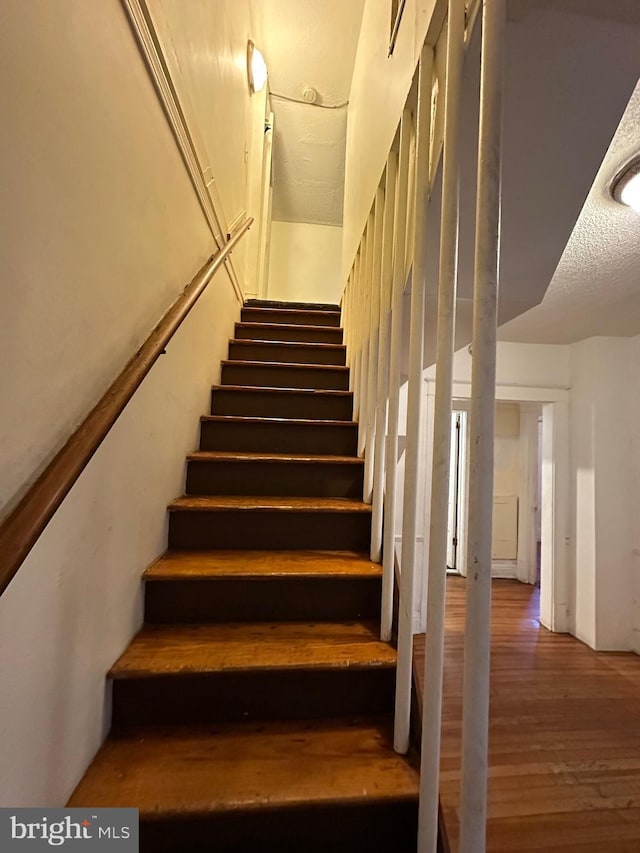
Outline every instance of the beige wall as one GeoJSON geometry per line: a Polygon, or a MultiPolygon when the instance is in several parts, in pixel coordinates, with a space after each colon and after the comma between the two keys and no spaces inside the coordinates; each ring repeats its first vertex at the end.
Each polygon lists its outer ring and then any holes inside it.
{"type": "Polygon", "coordinates": [[[147,0],[154,24],[160,36],[168,65],[182,107],[187,118],[201,168],[224,233],[247,214],[257,220],[248,237],[233,254],[246,293],[256,293],[263,150],[267,88],[249,96],[246,56],[248,38],[260,45],[262,35],[254,28],[251,0],[160,0],[147,0]]]}
{"type": "Polygon", "coordinates": [[[280,300],[338,303],[341,295],[340,263],[341,257],[342,227],[302,223],[273,221],[271,235],[268,298],[280,300]]]}
{"type": "Polygon", "coordinates": [[[495,415],[494,475],[494,496],[518,495],[520,474],[520,413],[518,404],[502,403],[497,403],[495,415]]]}
{"type": "MultiPolygon", "coordinates": [[[[213,240],[120,0],[3,0],[0,36],[0,183],[4,189],[0,238],[3,271],[0,312],[0,386],[2,390],[0,473],[0,498],[3,515],[87,412],[214,248],[213,240]]],[[[70,494],[0,602],[0,805],[63,805],[99,744],[110,717],[104,676],[141,619],[141,571],[165,547],[166,503],[181,492],[185,453],[197,443],[198,416],[204,411],[240,307],[227,275],[220,273],[143,385],[70,494]]],[[[230,196],[230,216],[243,204],[244,147],[236,137],[214,164],[230,196]]],[[[229,26],[229,55],[239,56],[245,48],[243,28],[229,26]]],[[[247,114],[249,95],[237,88],[230,97],[244,100],[239,110],[247,114]]],[[[229,17],[243,15],[245,3],[229,6],[229,17]]]]}

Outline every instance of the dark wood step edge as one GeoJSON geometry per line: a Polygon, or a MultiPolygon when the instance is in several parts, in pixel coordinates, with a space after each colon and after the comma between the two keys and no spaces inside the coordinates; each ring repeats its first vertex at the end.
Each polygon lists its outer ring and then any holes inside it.
{"type": "Polygon", "coordinates": [[[253,386],[228,384],[230,385],[213,385],[211,391],[233,391],[231,392],[258,394],[266,393],[292,395],[315,396],[331,396],[344,397],[353,396],[353,391],[344,390],[328,389],[289,388],[274,386],[253,386]]]}
{"type": "Polygon", "coordinates": [[[237,366],[269,369],[280,368],[298,370],[303,370],[326,371],[334,372],[338,371],[343,373],[349,371],[349,367],[341,365],[327,365],[323,364],[288,362],[281,362],[225,359],[221,363],[222,367],[231,366],[237,366]]]}
{"type": "Polygon", "coordinates": [[[285,349],[303,348],[311,351],[315,350],[326,349],[331,351],[346,350],[346,344],[341,344],[318,342],[292,341],[275,341],[256,338],[233,338],[229,340],[229,344],[249,347],[256,346],[273,347],[285,349]]]}
{"type": "Polygon", "coordinates": [[[201,415],[200,422],[209,422],[230,423],[234,422],[262,424],[298,425],[331,426],[343,427],[347,426],[353,428],[358,426],[356,421],[328,419],[314,419],[292,418],[252,416],[228,415],[201,415]]]}
{"type": "Polygon", "coordinates": [[[321,465],[325,464],[336,465],[352,465],[363,466],[365,461],[363,457],[340,455],[291,453],[275,452],[231,451],[208,451],[193,451],[187,454],[187,460],[209,463],[249,463],[304,464],[321,465]]]}

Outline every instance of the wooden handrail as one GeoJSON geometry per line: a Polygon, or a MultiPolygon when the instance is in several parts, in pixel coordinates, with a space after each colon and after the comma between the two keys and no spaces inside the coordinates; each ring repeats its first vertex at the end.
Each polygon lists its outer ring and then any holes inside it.
{"type": "Polygon", "coordinates": [[[97,404],[29,489],[0,527],[0,595],[4,592],[37,540],[147,374],[228,256],[254,221],[249,217],[231,236],[221,249],[208,260],[165,314],[142,346],[129,362],[97,404]]]}

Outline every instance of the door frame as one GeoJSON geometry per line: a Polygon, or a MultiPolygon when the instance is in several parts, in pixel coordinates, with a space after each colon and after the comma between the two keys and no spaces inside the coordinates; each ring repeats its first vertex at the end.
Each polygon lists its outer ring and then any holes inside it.
{"type": "MultiPolygon", "coordinates": [[[[522,551],[520,521],[518,541],[518,579],[529,583],[532,579],[531,562],[536,545],[535,522],[535,478],[532,471],[537,470],[537,433],[537,421],[541,407],[542,417],[541,525],[542,531],[541,567],[540,622],[553,632],[567,632],[569,624],[569,539],[570,535],[569,490],[569,392],[565,389],[497,384],[496,389],[496,402],[515,402],[522,405],[530,466],[535,466],[530,473],[526,500],[522,510],[529,515],[522,533],[522,551]],[[534,428],[536,433],[535,442],[533,436],[534,428]]],[[[466,576],[467,517],[466,508],[467,498],[468,460],[461,472],[461,482],[464,486],[464,501],[458,522],[458,571],[466,576]]],[[[469,410],[471,382],[453,382],[453,411],[469,410]]]]}

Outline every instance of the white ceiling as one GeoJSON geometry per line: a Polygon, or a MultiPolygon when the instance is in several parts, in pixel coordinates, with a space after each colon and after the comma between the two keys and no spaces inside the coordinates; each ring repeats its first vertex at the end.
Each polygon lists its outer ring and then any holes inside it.
{"type": "Polygon", "coordinates": [[[622,119],[597,175],[547,291],[540,305],[508,323],[500,331],[501,340],[546,343],[569,343],[597,335],[618,336],[640,334],[640,214],[612,200],[609,190],[611,181],[621,167],[640,151],[640,83],[635,89],[622,119]]]}
{"type": "MultiPolygon", "coordinates": [[[[585,203],[633,92],[640,72],[640,2],[583,0],[509,0],[503,145],[503,195],[499,318],[501,339],[534,342],[575,340],[586,334],[632,334],[638,326],[638,297],[634,295],[633,268],[637,254],[637,231],[627,212],[608,202],[597,189],[597,212],[585,203]],[[569,270],[561,279],[554,276],[579,219],[569,270]],[[556,283],[564,281],[563,290],[572,294],[547,312],[545,293],[554,279],[548,299],[555,299],[556,283]],[[625,295],[626,303],[616,306],[611,286],[614,279],[619,282],[614,292],[625,295]],[[626,216],[627,226],[623,236],[617,226],[626,216]],[[603,246],[605,217],[610,241],[603,246]],[[544,314],[531,309],[543,300],[544,314]],[[624,251],[613,244],[624,239],[624,251]],[[583,206],[589,221],[582,221],[583,206]]],[[[456,334],[456,349],[466,345],[471,340],[475,212],[479,37],[476,31],[466,58],[463,115],[460,245],[456,334]]],[[[428,252],[432,261],[428,277],[425,366],[435,361],[435,330],[437,311],[437,259],[439,188],[432,195],[433,225],[428,252]]],[[[633,136],[639,141],[637,114],[624,143],[633,148],[633,136]]]]}
{"type": "Polygon", "coordinates": [[[267,62],[275,121],[273,156],[274,181],[273,219],[280,220],[335,225],[342,225],[347,106],[364,0],[259,0],[254,7],[257,29],[262,34],[260,47],[267,62]],[[318,91],[317,103],[325,106],[345,104],[337,110],[290,102],[276,98],[276,93],[300,100],[305,87],[312,87],[318,91]]]}

